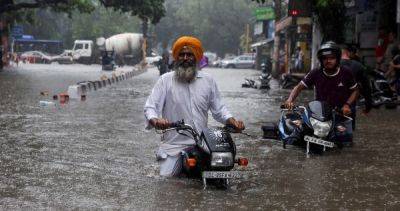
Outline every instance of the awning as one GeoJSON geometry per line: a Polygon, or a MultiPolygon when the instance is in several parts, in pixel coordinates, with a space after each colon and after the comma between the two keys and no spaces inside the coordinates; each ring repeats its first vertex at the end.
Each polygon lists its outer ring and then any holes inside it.
{"type": "Polygon", "coordinates": [[[252,48],[258,47],[263,45],[267,45],[266,44],[273,41],[274,39],[275,38],[271,38],[269,39],[263,40],[252,44],[251,47],[252,48]]]}

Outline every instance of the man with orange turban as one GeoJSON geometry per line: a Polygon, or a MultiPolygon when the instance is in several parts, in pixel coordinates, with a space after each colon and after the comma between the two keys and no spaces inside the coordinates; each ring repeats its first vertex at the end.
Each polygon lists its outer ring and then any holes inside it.
{"type": "MultiPolygon", "coordinates": [[[[197,38],[188,36],[183,36],[176,41],[172,48],[172,55],[174,59],[173,71],[165,74],[159,78],[145,104],[144,110],[146,121],[146,128],[167,129],[171,122],[175,122],[183,119],[186,123],[194,127],[199,133],[207,128],[208,116],[208,111],[211,111],[213,118],[217,121],[223,124],[230,124],[239,132],[244,129],[244,125],[242,121],[237,121],[231,114],[222,102],[216,82],[209,74],[199,71],[199,64],[200,60],[203,56],[203,50],[201,42],[197,38]]],[[[163,134],[162,138],[162,142],[156,156],[160,164],[160,175],[165,176],[179,176],[182,172],[182,161],[181,152],[188,148],[192,148],[195,144],[193,139],[179,134],[172,130],[163,134]]]]}

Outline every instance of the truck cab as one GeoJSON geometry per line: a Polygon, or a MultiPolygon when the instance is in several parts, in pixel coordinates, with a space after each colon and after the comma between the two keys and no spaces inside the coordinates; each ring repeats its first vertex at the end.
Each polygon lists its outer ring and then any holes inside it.
{"type": "Polygon", "coordinates": [[[89,40],[75,40],[74,45],[72,50],[73,60],[79,63],[90,64],[92,63],[93,53],[93,41],[89,40]]]}

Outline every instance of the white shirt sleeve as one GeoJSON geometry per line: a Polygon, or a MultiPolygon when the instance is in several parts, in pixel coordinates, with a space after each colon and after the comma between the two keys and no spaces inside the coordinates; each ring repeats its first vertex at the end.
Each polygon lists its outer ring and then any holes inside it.
{"type": "Polygon", "coordinates": [[[223,124],[225,124],[227,119],[231,118],[232,116],[231,114],[226,107],[222,102],[219,90],[215,81],[213,79],[212,83],[210,105],[210,110],[214,119],[219,122],[223,124]]]}
{"type": "Polygon", "coordinates": [[[147,100],[144,107],[144,112],[146,123],[146,129],[152,129],[153,127],[149,122],[150,119],[155,118],[160,118],[162,115],[163,105],[164,107],[166,96],[166,90],[165,83],[162,76],[159,79],[153,88],[151,93],[147,99],[147,100]]]}

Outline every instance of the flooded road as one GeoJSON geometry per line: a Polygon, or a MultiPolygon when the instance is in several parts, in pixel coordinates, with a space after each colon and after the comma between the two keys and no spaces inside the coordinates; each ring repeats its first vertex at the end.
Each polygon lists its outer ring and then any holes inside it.
{"type": "MultiPolygon", "coordinates": [[[[246,169],[238,169],[245,171],[245,179],[233,180],[230,190],[202,189],[202,183],[196,180],[182,179],[166,179],[158,176],[158,168],[154,154],[159,142],[159,135],[152,131],[144,130],[143,106],[159,73],[153,68],[142,74],[116,84],[89,93],[85,102],[71,100],[68,104],[45,107],[39,107],[39,100],[50,100],[52,95],[66,90],[68,86],[84,80],[95,80],[103,74],[98,66],[73,65],[67,66],[53,64],[49,65],[26,65],[16,70],[0,72],[0,209],[13,210],[17,208],[42,209],[119,209],[162,210],[205,209],[209,210],[234,209],[252,210],[281,209],[370,209],[375,210],[400,208],[400,167],[399,110],[374,109],[368,117],[358,115],[354,147],[327,152],[322,156],[306,157],[303,149],[292,147],[285,149],[276,141],[262,139],[261,125],[265,122],[276,121],[279,116],[279,106],[289,91],[274,90],[264,91],[240,87],[245,77],[251,77],[260,73],[254,70],[204,69],[216,79],[226,104],[234,116],[244,121],[248,132],[255,137],[233,134],[237,144],[238,154],[249,158],[250,164],[246,169]],[[49,92],[48,96],[39,95],[44,90],[49,92]]],[[[303,99],[307,101],[312,95],[308,92],[303,99]]],[[[210,125],[218,125],[215,121],[210,119],[210,125]]]]}

